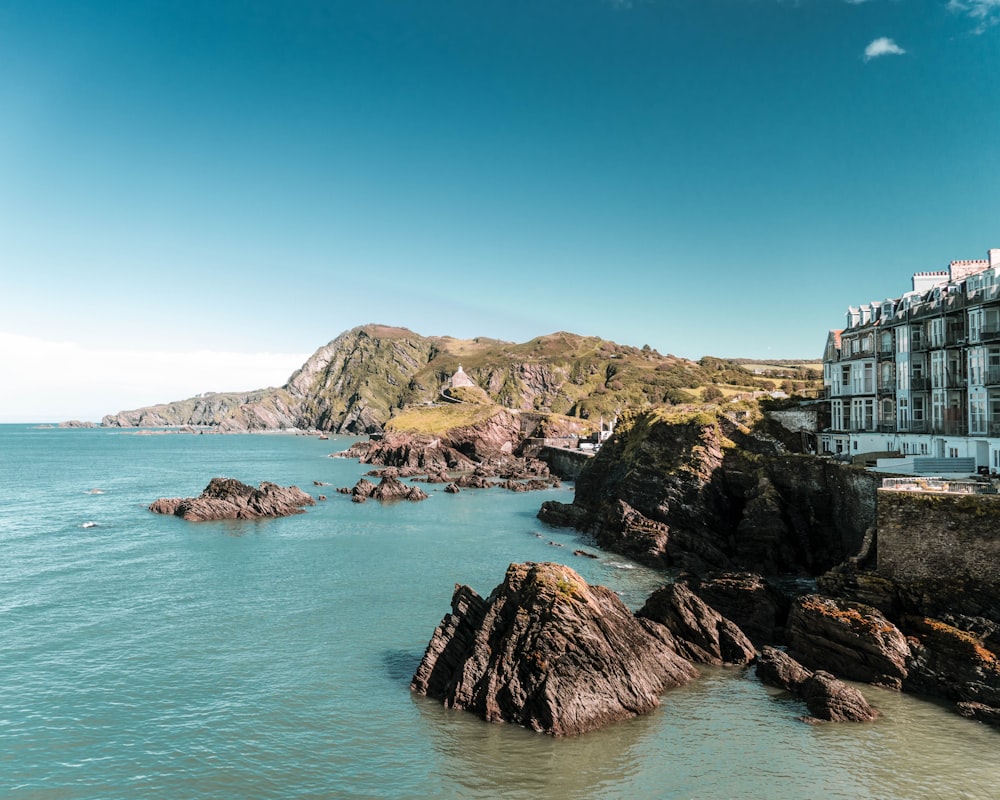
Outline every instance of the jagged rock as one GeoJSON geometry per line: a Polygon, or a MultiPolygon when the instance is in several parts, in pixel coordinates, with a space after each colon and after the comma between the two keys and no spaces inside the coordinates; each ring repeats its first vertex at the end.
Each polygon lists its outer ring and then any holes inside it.
{"type": "MultiPolygon", "coordinates": [[[[906,617],[902,622],[910,636],[911,656],[905,688],[963,703],[1000,708],[1000,659],[995,652],[988,648],[981,637],[954,627],[942,621],[928,618],[906,617]]],[[[990,716],[984,713],[979,716],[990,716]]]]}
{"type": "Polygon", "coordinates": [[[903,633],[875,608],[846,600],[807,595],[797,599],[792,605],[788,626],[789,653],[807,667],[826,670],[842,677],[899,690],[908,674],[909,646],[903,633]]]}
{"type": "Polygon", "coordinates": [[[881,714],[868,703],[860,692],[825,671],[811,672],[787,654],[770,646],[765,646],[756,662],[756,672],[761,681],[769,685],[776,686],[802,698],[812,716],[806,721],[827,721],[840,722],[847,721],[864,722],[876,720],[881,714]]]}
{"type": "Polygon", "coordinates": [[[715,411],[670,412],[662,409],[624,415],[614,435],[578,475],[572,514],[548,506],[539,516],[554,525],[564,521],[596,537],[602,546],[657,566],[677,566],[702,574],[711,570],[749,569],[764,574],[823,572],[859,551],[866,531],[874,522],[877,477],[822,459],[788,452],[773,434],[774,422],[759,411],[735,412],[722,408],[715,411]]]}
{"type": "Polygon", "coordinates": [[[958,711],[964,716],[996,727],[1000,727],[1000,708],[989,706],[981,703],[967,702],[961,702],[957,704],[958,711]]]}
{"type": "Polygon", "coordinates": [[[791,692],[795,690],[813,673],[785,652],[769,645],[765,645],[756,659],[755,668],[756,673],[763,683],[791,692]]]}
{"type": "Polygon", "coordinates": [[[414,501],[427,499],[428,495],[418,487],[405,485],[392,475],[386,475],[372,491],[370,497],[382,501],[388,501],[404,499],[414,501]]]}
{"type": "Polygon", "coordinates": [[[651,595],[636,615],[659,623],[669,630],[677,652],[694,662],[714,665],[729,664],[747,664],[755,658],[756,650],[751,642],[735,623],[727,619],[706,604],[685,585],[674,583],[660,588],[651,595]]]}
{"type": "Polygon", "coordinates": [[[460,492],[460,488],[454,483],[450,483],[443,489],[447,493],[456,494],[460,492]]]}
{"type": "Polygon", "coordinates": [[[566,527],[581,530],[586,530],[588,515],[587,510],[580,506],[550,500],[543,502],[537,516],[539,520],[555,527],[566,527]]]}
{"type": "Polygon", "coordinates": [[[485,600],[467,586],[456,586],[451,610],[436,629],[410,686],[413,691],[443,700],[446,706],[472,711],[487,721],[507,721],[555,735],[575,735],[652,710],[664,690],[696,678],[697,670],[649,631],[656,623],[637,620],[611,590],[601,586],[590,586],[569,567],[548,563],[511,564],[504,581],[485,600]]]}
{"type": "Polygon", "coordinates": [[[286,516],[303,512],[302,506],[315,505],[315,499],[294,486],[284,487],[265,481],[256,489],[235,479],[218,477],[212,479],[206,488],[199,496],[191,498],[162,498],[155,501],[148,508],[155,513],[176,515],[190,521],[199,521],[229,519],[249,519],[286,516]]]}
{"type": "Polygon", "coordinates": [[[360,478],[353,488],[347,490],[339,489],[342,493],[350,493],[355,500],[359,502],[371,497],[376,488],[375,484],[365,478],[360,478]]]}
{"type": "Polygon", "coordinates": [[[461,488],[491,488],[494,484],[485,477],[480,475],[471,474],[461,476],[454,481],[454,485],[461,488]]]}
{"type": "Polygon", "coordinates": [[[685,584],[706,603],[725,617],[736,623],[752,642],[759,647],[765,644],[783,644],[785,639],[785,623],[792,603],[784,593],[760,576],[753,573],[731,572],[715,574],[702,578],[688,574],[681,575],[676,581],[685,584]]]}
{"type": "Polygon", "coordinates": [[[584,557],[592,559],[596,559],[600,558],[597,555],[581,549],[576,549],[573,554],[576,556],[584,557]]]}
{"type": "Polygon", "coordinates": [[[814,719],[836,722],[868,722],[879,718],[880,713],[868,703],[860,692],[829,673],[820,670],[815,672],[799,687],[799,692],[814,719]]]}

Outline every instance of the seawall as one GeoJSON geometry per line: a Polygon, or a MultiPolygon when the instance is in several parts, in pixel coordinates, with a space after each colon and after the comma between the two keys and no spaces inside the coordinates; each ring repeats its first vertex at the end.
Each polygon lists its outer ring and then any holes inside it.
{"type": "Polygon", "coordinates": [[[901,491],[879,489],[878,496],[877,571],[883,576],[902,583],[945,581],[969,582],[985,587],[1000,587],[1000,495],[972,495],[901,491]]]}
{"type": "Polygon", "coordinates": [[[592,456],[586,452],[570,450],[563,448],[544,446],[538,449],[537,457],[548,465],[551,472],[564,480],[577,480],[585,465],[591,460],[592,456]]]}

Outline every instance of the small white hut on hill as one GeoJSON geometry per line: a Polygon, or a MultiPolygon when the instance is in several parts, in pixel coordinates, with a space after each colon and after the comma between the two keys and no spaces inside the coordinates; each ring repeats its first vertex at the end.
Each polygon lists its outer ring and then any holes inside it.
{"type": "Polygon", "coordinates": [[[461,365],[459,365],[457,370],[452,377],[448,384],[450,388],[469,387],[474,387],[476,384],[468,376],[464,371],[461,365]]]}

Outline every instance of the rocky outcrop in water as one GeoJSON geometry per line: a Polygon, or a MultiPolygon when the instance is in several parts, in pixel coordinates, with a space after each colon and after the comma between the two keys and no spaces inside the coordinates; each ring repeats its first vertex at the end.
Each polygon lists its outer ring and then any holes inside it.
{"type": "Polygon", "coordinates": [[[338,492],[351,495],[354,502],[363,502],[369,498],[386,502],[401,500],[418,501],[427,499],[428,495],[419,487],[402,483],[394,474],[385,474],[377,485],[363,478],[358,481],[353,488],[339,488],[338,492]]]}
{"type": "Polygon", "coordinates": [[[662,409],[623,416],[615,435],[580,473],[571,507],[552,502],[544,504],[538,517],[552,524],[569,524],[594,536],[601,545],[656,566],[677,566],[701,575],[713,570],[746,569],[765,574],[794,573],[818,574],[859,551],[865,530],[874,523],[876,478],[861,470],[794,452],[797,441],[754,407],[747,407],[685,413],[662,409]]]}
{"type": "Polygon", "coordinates": [[[875,608],[847,600],[808,595],[799,598],[793,603],[788,624],[789,654],[808,667],[825,670],[845,678],[899,690],[908,674],[909,645],[903,633],[875,608]]]}
{"type": "Polygon", "coordinates": [[[483,410],[480,419],[468,424],[461,424],[433,435],[419,432],[393,431],[378,439],[356,442],[340,456],[354,458],[365,464],[416,469],[426,473],[439,473],[443,471],[470,471],[482,464],[495,464],[514,459],[513,454],[521,439],[519,418],[507,410],[497,407],[483,410]]]}
{"type": "Polygon", "coordinates": [[[255,519],[265,517],[279,517],[303,513],[303,506],[315,505],[315,501],[312,497],[294,486],[284,487],[268,482],[262,482],[257,489],[232,478],[217,477],[212,479],[204,491],[196,497],[186,498],[162,498],[155,501],[149,506],[149,510],[157,513],[174,515],[190,521],[201,521],[231,519],[255,519]]]}
{"type": "Polygon", "coordinates": [[[861,693],[824,671],[811,672],[787,654],[773,647],[765,646],[756,663],[756,673],[762,682],[785,690],[803,699],[811,715],[806,721],[861,722],[874,721],[881,714],[870,705],[861,693]]]}
{"type": "Polygon", "coordinates": [[[471,711],[487,721],[506,721],[558,736],[578,734],[647,712],[659,704],[659,695],[668,688],[681,685],[695,678],[698,671],[664,642],[671,636],[664,626],[634,617],[614,593],[605,587],[588,585],[575,571],[557,564],[511,564],[503,582],[485,600],[468,586],[456,586],[451,610],[436,629],[411,683],[412,691],[442,700],[446,706],[471,711]]]}
{"type": "Polygon", "coordinates": [[[670,641],[674,650],[688,659],[697,663],[717,665],[746,665],[756,657],[756,651],[752,643],[737,625],[706,604],[685,585],[673,582],[660,588],[649,597],[636,616],[658,622],[670,632],[670,641]]]}
{"type": "Polygon", "coordinates": [[[681,575],[677,580],[689,588],[709,606],[737,625],[756,646],[785,643],[785,627],[792,601],[786,593],[757,574],[744,572],[730,573],[718,573],[703,577],[687,574],[681,575]]]}

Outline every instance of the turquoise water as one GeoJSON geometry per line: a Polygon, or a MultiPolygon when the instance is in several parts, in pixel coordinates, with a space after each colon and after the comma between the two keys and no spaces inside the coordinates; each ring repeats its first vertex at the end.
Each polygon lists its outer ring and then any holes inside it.
{"type": "Polygon", "coordinates": [[[556,740],[507,725],[490,725],[408,692],[408,682],[459,581],[488,594],[512,561],[551,560],[567,563],[591,581],[610,585],[634,608],[663,577],[610,553],[593,560],[571,555],[583,542],[572,532],[545,528],[534,516],[543,499],[570,500],[571,489],[519,494],[498,490],[433,493],[423,504],[353,504],[333,487],[354,484],[365,468],[352,461],[327,457],[349,441],[290,435],[139,435],[117,431],[41,429],[7,424],[0,429],[0,792],[4,798],[543,798],[988,798],[998,796],[997,733],[926,702],[864,687],[886,718],[873,725],[808,726],[795,719],[805,709],[739,670],[705,670],[701,682],[664,695],[662,707],[647,717],[574,739],[556,740]],[[216,475],[294,485],[329,498],[301,515],[278,520],[192,524],[145,510],[155,497],[195,495],[216,475]]]}

